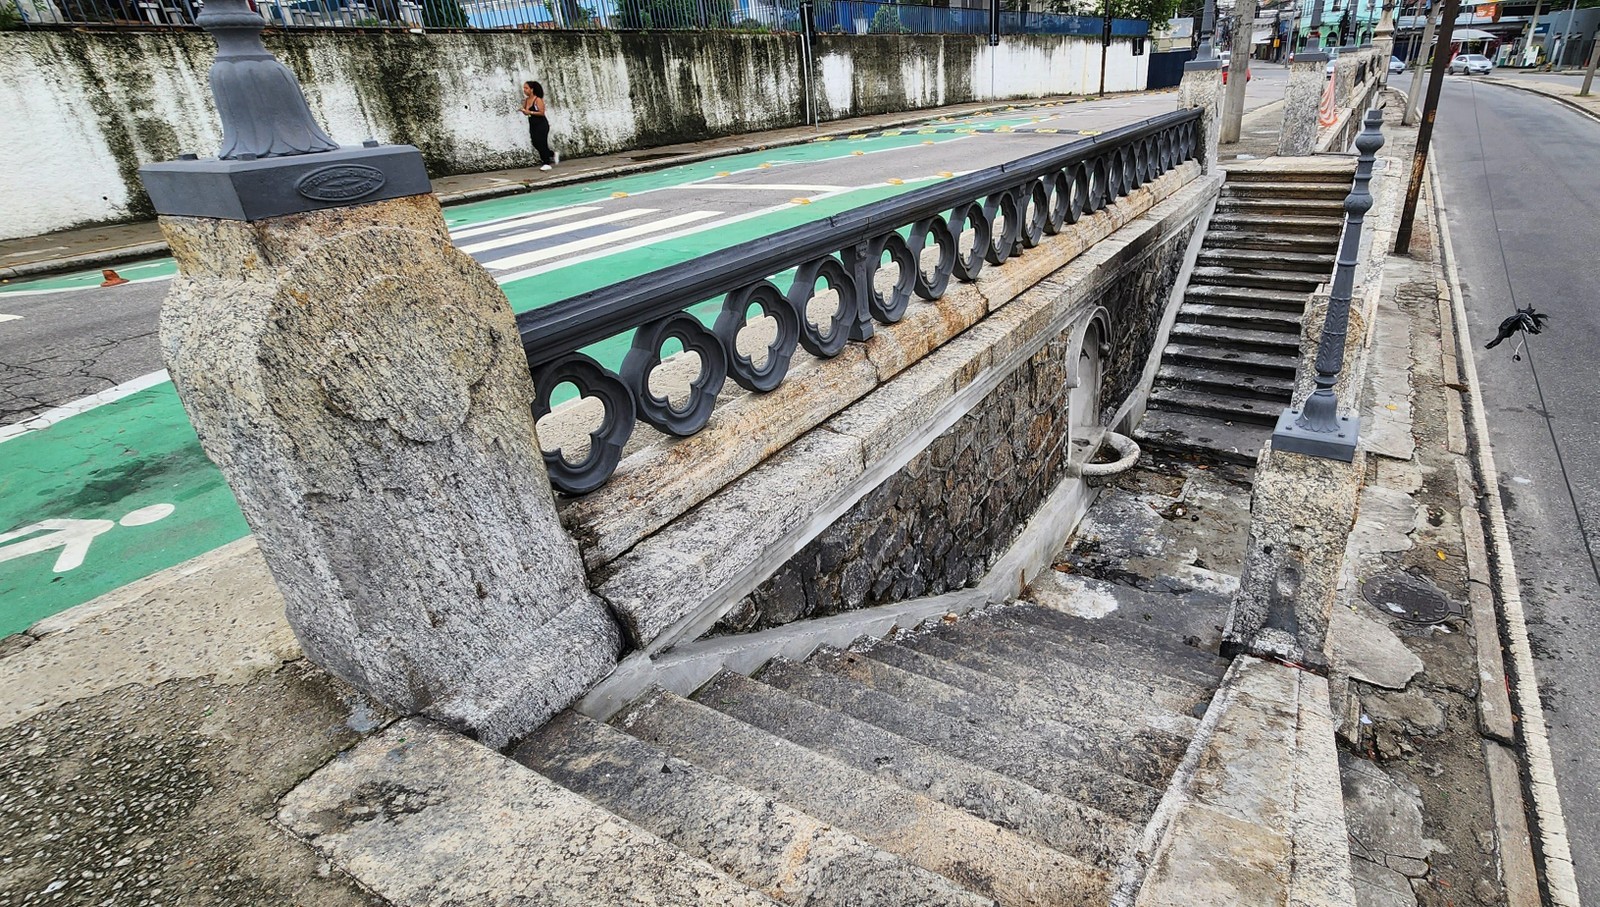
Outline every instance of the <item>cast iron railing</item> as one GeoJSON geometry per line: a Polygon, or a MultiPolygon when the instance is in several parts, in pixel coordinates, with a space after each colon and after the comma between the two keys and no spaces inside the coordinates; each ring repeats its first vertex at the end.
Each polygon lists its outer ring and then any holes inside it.
{"type": "Polygon", "coordinates": [[[986,264],[1001,265],[1016,255],[1197,155],[1199,113],[1193,109],[1170,113],[813,222],[520,314],[517,321],[536,387],[536,415],[542,419],[551,411],[553,389],[567,383],[605,407],[582,462],[569,462],[559,450],[544,453],[554,486],[565,494],[583,494],[600,486],[612,475],[637,419],[675,437],[693,435],[705,425],[727,378],[755,393],[774,390],[784,379],[797,346],[822,359],[837,356],[850,341],[870,338],[876,322],[895,324],[905,315],[913,293],[928,301],[943,296],[952,277],[970,283],[986,264]],[[662,346],[671,339],[699,356],[700,371],[678,403],[650,388],[650,375],[662,362],[662,346]],[[741,354],[737,340],[756,308],[777,326],[764,357],[741,354]],[[631,345],[617,373],[610,371],[581,349],[633,330],[631,345]],[[817,325],[810,317],[822,283],[838,297],[825,323],[817,325]],[[721,310],[709,328],[688,309],[721,297],[721,310]],[[881,291],[873,284],[886,259],[895,267],[893,288],[881,291]],[[772,277],[795,272],[785,291],[772,277]],[[927,266],[923,253],[937,250],[937,261],[927,266]],[[961,249],[961,236],[971,230],[970,248],[961,249]]]}

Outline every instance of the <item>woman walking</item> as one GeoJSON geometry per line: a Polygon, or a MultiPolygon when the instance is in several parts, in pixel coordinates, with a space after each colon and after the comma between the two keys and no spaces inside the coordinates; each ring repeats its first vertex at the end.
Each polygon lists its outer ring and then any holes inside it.
{"type": "Polygon", "coordinates": [[[548,142],[550,128],[547,116],[547,107],[542,86],[539,81],[525,81],[522,91],[524,96],[521,112],[528,117],[531,142],[541,161],[541,170],[549,171],[555,163],[559,163],[559,154],[551,151],[548,142]]]}

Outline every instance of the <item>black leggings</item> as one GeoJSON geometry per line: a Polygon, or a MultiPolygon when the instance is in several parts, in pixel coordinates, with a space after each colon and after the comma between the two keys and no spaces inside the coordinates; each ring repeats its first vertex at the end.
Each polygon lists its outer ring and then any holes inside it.
{"type": "Polygon", "coordinates": [[[553,154],[548,144],[548,140],[550,129],[546,116],[534,115],[528,117],[530,132],[530,136],[534,149],[539,155],[542,164],[553,164],[553,154]]]}

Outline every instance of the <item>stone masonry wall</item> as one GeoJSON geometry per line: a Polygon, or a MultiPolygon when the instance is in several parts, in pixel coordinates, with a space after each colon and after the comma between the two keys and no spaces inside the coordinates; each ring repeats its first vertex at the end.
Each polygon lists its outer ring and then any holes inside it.
{"type": "MultiPolygon", "coordinates": [[[[840,612],[938,594],[976,584],[1065,475],[1069,452],[1068,371],[1073,331],[1070,327],[1050,340],[941,436],[820,534],[719,622],[710,635],[747,632],[840,612]]],[[[1188,227],[1147,246],[1122,250],[1116,276],[1103,285],[1094,302],[1107,309],[1111,326],[1107,356],[1102,360],[1101,415],[1112,412],[1136,389],[1153,347],[1162,312],[1175,284],[1193,226],[1188,227]]]]}
{"type": "MultiPolygon", "coordinates": [[[[806,86],[798,36],[722,32],[494,31],[425,34],[302,30],[271,33],[266,44],[296,72],[316,116],[338,142],[355,144],[368,137],[418,146],[433,176],[534,165],[525,118],[517,113],[523,80],[542,80],[551,105],[552,144],[569,158],[805,124],[806,86]]],[[[136,174],[139,165],[185,154],[214,155],[221,135],[206,83],[214,45],[201,31],[71,30],[0,32],[0,119],[14,127],[0,134],[0,240],[152,215],[136,174]]],[[[1096,90],[1100,49],[1093,39],[1068,36],[1006,36],[997,48],[969,35],[829,36],[819,40],[812,94],[821,120],[988,99],[1018,99],[1096,90]]],[[[1132,56],[1127,40],[1117,39],[1108,56],[1107,89],[1118,91],[1143,88],[1145,58],[1132,56]]]]}

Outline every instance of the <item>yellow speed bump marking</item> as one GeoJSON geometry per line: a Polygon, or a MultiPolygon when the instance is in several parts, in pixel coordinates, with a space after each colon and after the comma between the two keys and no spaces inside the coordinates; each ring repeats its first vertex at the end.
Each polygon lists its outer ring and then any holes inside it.
{"type": "Polygon", "coordinates": [[[934,145],[935,143],[931,140],[925,140],[920,144],[925,145],[934,145]]]}
{"type": "Polygon", "coordinates": [[[891,178],[887,180],[888,184],[895,185],[903,185],[905,180],[897,178],[891,178]]]}
{"type": "Polygon", "coordinates": [[[995,131],[999,133],[1009,133],[1014,132],[1014,128],[1008,125],[1002,125],[1004,126],[997,127],[995,131]]]}
{"type": "Polygon", "coordinates": [[[953,172],[949,171],[940,171],[937,175],[943,178],[953,178],[954,176],[953,172]]]}
{"type": "Polygon", "coordinates": [[[1101,130],[1079,130],[1079,134],[1085,136],[1096,136],[1101,134],[1101,130]]]}
{"type": "Polygon", "coordinates": [[[624,192],[613,192],[610,197],[618,199],[623,198],[628,198],[628,193],[624,192]]]}
{"type": "Polygon", "coordinates": [[[917,130],[918,134],[922,134],[924,135],[931,134],[935,134],[938,130],[933,127],[925,127],[917,130]]]}
{"type": "Polygon", "coordinates": [[[791,203],[797,205],[808,205],[812,203],[811,199],[802,197],[797,197],[790,200],[791,203]]]}
{"type": "Polygon", "coordinates": [[[764,162],[758,165],[760,169],[772,169],[772,163],[764,162]]]}
{"type": "Polygon", "coordinates": [[[833,141],[834,137],[832,136],[823,136],[815,139],[814,141],[819,142],[829,142],[833,141]]]}
{"type": "Polygon", "coordinates": [[[1054,134],[1060,131],[1056,128],[1040,128],[1034,131],[1038,132],[1037,133],[1054,134]]]}
{"type": "Polygon", "coordinates": [[[897,136],[902,134],[904,130],[900,129],[886,129],[881,132],[881,135],[886,136],[897,136]]]}
{"type": "Polygon", "coordinates": [[[865,139],[868,135],[865,133],[856,133],[849,136],[850,139],[855,140],[865,139]]]}
{"type": "Polygon", "coordinates": [[[850,153],[854,156],[864,156],[865,152],[861,150],[855,150],[850,153]]]}
{"type": "Polygon", "coordinates": [[[731,171],[719,171],[714,175],[717,177],[727,177],[731,176],[731,171]]]}

